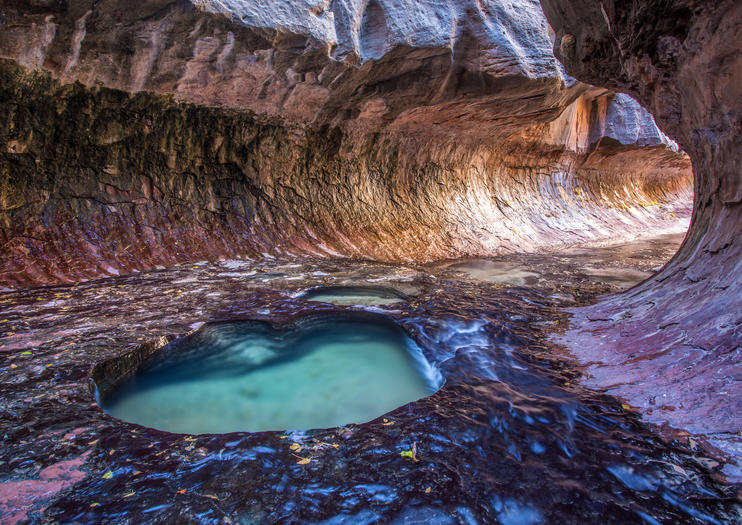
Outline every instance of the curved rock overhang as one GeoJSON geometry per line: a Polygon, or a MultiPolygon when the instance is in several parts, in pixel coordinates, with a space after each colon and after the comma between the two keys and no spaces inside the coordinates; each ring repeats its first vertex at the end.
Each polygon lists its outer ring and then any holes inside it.
{"type": "Polygon", "coordinates": [[[629,93],[650,110],[662,127],[687,151],[693,162],[695,177],[695,198],[692,222],[685,242],[675,257],[658,275],[634,289],[578,311],[571,332],[563,340],[584,360],[590,362],[591,383],[626,398],[649,414],[650,420],[708,434],[714,444],[738,457],[740,449],[740,413],[742,409],[742,296],[740,290],[742,283],[742,180],[741,174],[742,141],[742,4],[736,1],[697,2],[693,0],[606,2],[541,0],[544,10],[557,35],[555,49],[568,71],[582,81],[629,93]]]}
{"type": "Polygon", "coordinates": [[[512,5],[479,2],[341,1],[276,2],[268,8],[244,1],[28,2],[10,0],[0,10],[0,73],[0,110],[6,123],[1,142],[2,198],[0,281],[6,286],[65,282],[196,260],[240,256],[338,256],[393,261],[414,261],[545,249],[564,244],[635,236],[649,229],[681,228],[690,206],[692,177],[689,158],[661,133],[650,116],[629,97],[584,85],[565,75],[553,54],[550,29],[536,1],[512,5]]]}

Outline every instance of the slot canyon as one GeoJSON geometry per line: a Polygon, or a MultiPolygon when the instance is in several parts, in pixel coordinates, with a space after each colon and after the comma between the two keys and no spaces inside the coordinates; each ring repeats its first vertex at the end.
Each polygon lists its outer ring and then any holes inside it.
{"type": "Polygon", "coordinates": [[[0,18],[0,523],[182,523],[471,524],[534,525],[540,523],[742,523],[742,19],[742,3],[734,0],[131,0],[2,0],[0,18]]]}

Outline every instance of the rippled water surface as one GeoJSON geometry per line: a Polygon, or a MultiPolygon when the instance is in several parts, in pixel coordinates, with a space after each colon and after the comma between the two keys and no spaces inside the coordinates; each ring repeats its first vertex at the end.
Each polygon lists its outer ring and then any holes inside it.
{"type": "Polygon", "coordinates": [[[297,327],[274,329],[265,324],[244,322],[207,325],[194,335],[174,342],[151,360],[148,366],[104,399],[104,408],[111,414],[124,420],[167,431],[193,434],[275,430],[324,428],[368,421],[407,403],[432,394],[440,385],[440,378],[426,361],[417,345],[394,324],[373,319],[327,318],[297,327]]]}

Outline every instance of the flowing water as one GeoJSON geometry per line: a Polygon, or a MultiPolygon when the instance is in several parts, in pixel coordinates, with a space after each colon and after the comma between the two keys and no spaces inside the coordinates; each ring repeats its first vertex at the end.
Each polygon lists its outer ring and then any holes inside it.
{"type": "Polygon", "coordinates": [[[440,385],[440,377],[428,364],[418,346],[394,324],[377,319],[327,318],[293,328],[275,329],[264,323],[237,322],[207,325],[194,335],[174,342],[132,378],[104,399],[104,408],[111,414],[124,420],[167,431],[193,434],[275,430],[324,428],[366,422],[407,403],[432,394],[440,385]]]}

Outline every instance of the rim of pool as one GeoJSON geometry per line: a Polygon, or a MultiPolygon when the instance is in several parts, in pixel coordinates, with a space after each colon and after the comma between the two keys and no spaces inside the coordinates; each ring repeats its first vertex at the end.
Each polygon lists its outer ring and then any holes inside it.
{"type": "MultiPolygon", "coordinates": [[[[90,371],[90,388],[99,410],[120,421],[167,433],[196,435],[320,430],[369,423],[409,404],[418,402],[437,393],[446,384],[441,372],[427,357],[425,349],[402,324],[383,314],[361,311],[332,311],[298,315],[282,321],[246,318],[217,320],[205,323],[196,330],[177,337],[162,337],[146,341],[135,349],[97,363],[90,371]],[[354,397],[355,392],[345,393],[346,405],[372,398],[374,403],[390,402],[389,381],[398,380],[404,387],[402,397],[378,410],[369,409],[365,403],[360,418],[351,417],[328,424],[281,425],[257,427],[245,420],[244,428],[215,429],[170,427],[166,424],[160,426],[151,419],[123,415],[112,408],[110,401],[118,396],[124,399],[131,392],[136,392],[136,383],[152,372],[164,373],[172,368],[194,366],[199,357],[212,357],[212,353],[231,352],[231,346],[215,351],[198,347],[199,338],[220,337],[220,330],[241,331],[249,346],[257,337],[276,342],[278,365],[266,364],[287,370],[300,368],[290,353],[297,350],[283,350],[288,354],[283,357],[281,344],[296,342],[310,346],[299,358],[319,361],[318,367],[341,366],[358,358],[344,342],[343,337],[363,337],[367,334],[380,335],[382,340],[370,339],[370,351],[394,353],[395,365],[404,368],[403,361],[408,365],[405,370],[378,368],[375,379],[382,378],[381,387],[374,383],[374,361],[385,361],[376,354],[361,355],[372,370],[370,382],[358,385],[358,391],[368,394],[366,398],[354,397]],[[307,341],[317,338],[319,333],[330,338],[333,353],[323,360],[318,357],[322,349],[313,349],[307,341]],[[405,384],[405,373],[410,381],[416,385],[405,384]],[[368,327],[368,332],[358,331],[359,327],[368,327]]],[[[319,378],[316,383],[307,380],[307,386],[330,389],[348,375],[347,381],[358,383],[364,371],[359,367],[356,376],[349,366],[336,370],[330,369],[332,375],[319,378]]],[[[211,381],[220,384],[257,373],[253,371],[243,375],[236,373],[225,380],[211,381]]],[[[190,392],[186,390],[176,394],[187,404],[190,392]]],[[[328,396],[337,400],[343,390],[330,391],[328,396]]],[[[304,395],[298,400],[312,402],[311,395],[304,395]]],[[[236,401],[225,408],[230,410],[241,405],[236,401]]],[[[252,381],[248,387],[258,384],[266,385],[266,381],[252,381]]],[[[274,373],[272,384],[276,384],[279,371],[274,373]]],[[[252,397],[260,397],[264,393],[259,389],[252,397]]],[[[314,409],[320,411],[325,407],[319,403],[314,409]]],[[[250,401],[242,400],[245,407],[250,408],[250,401]]]]}

